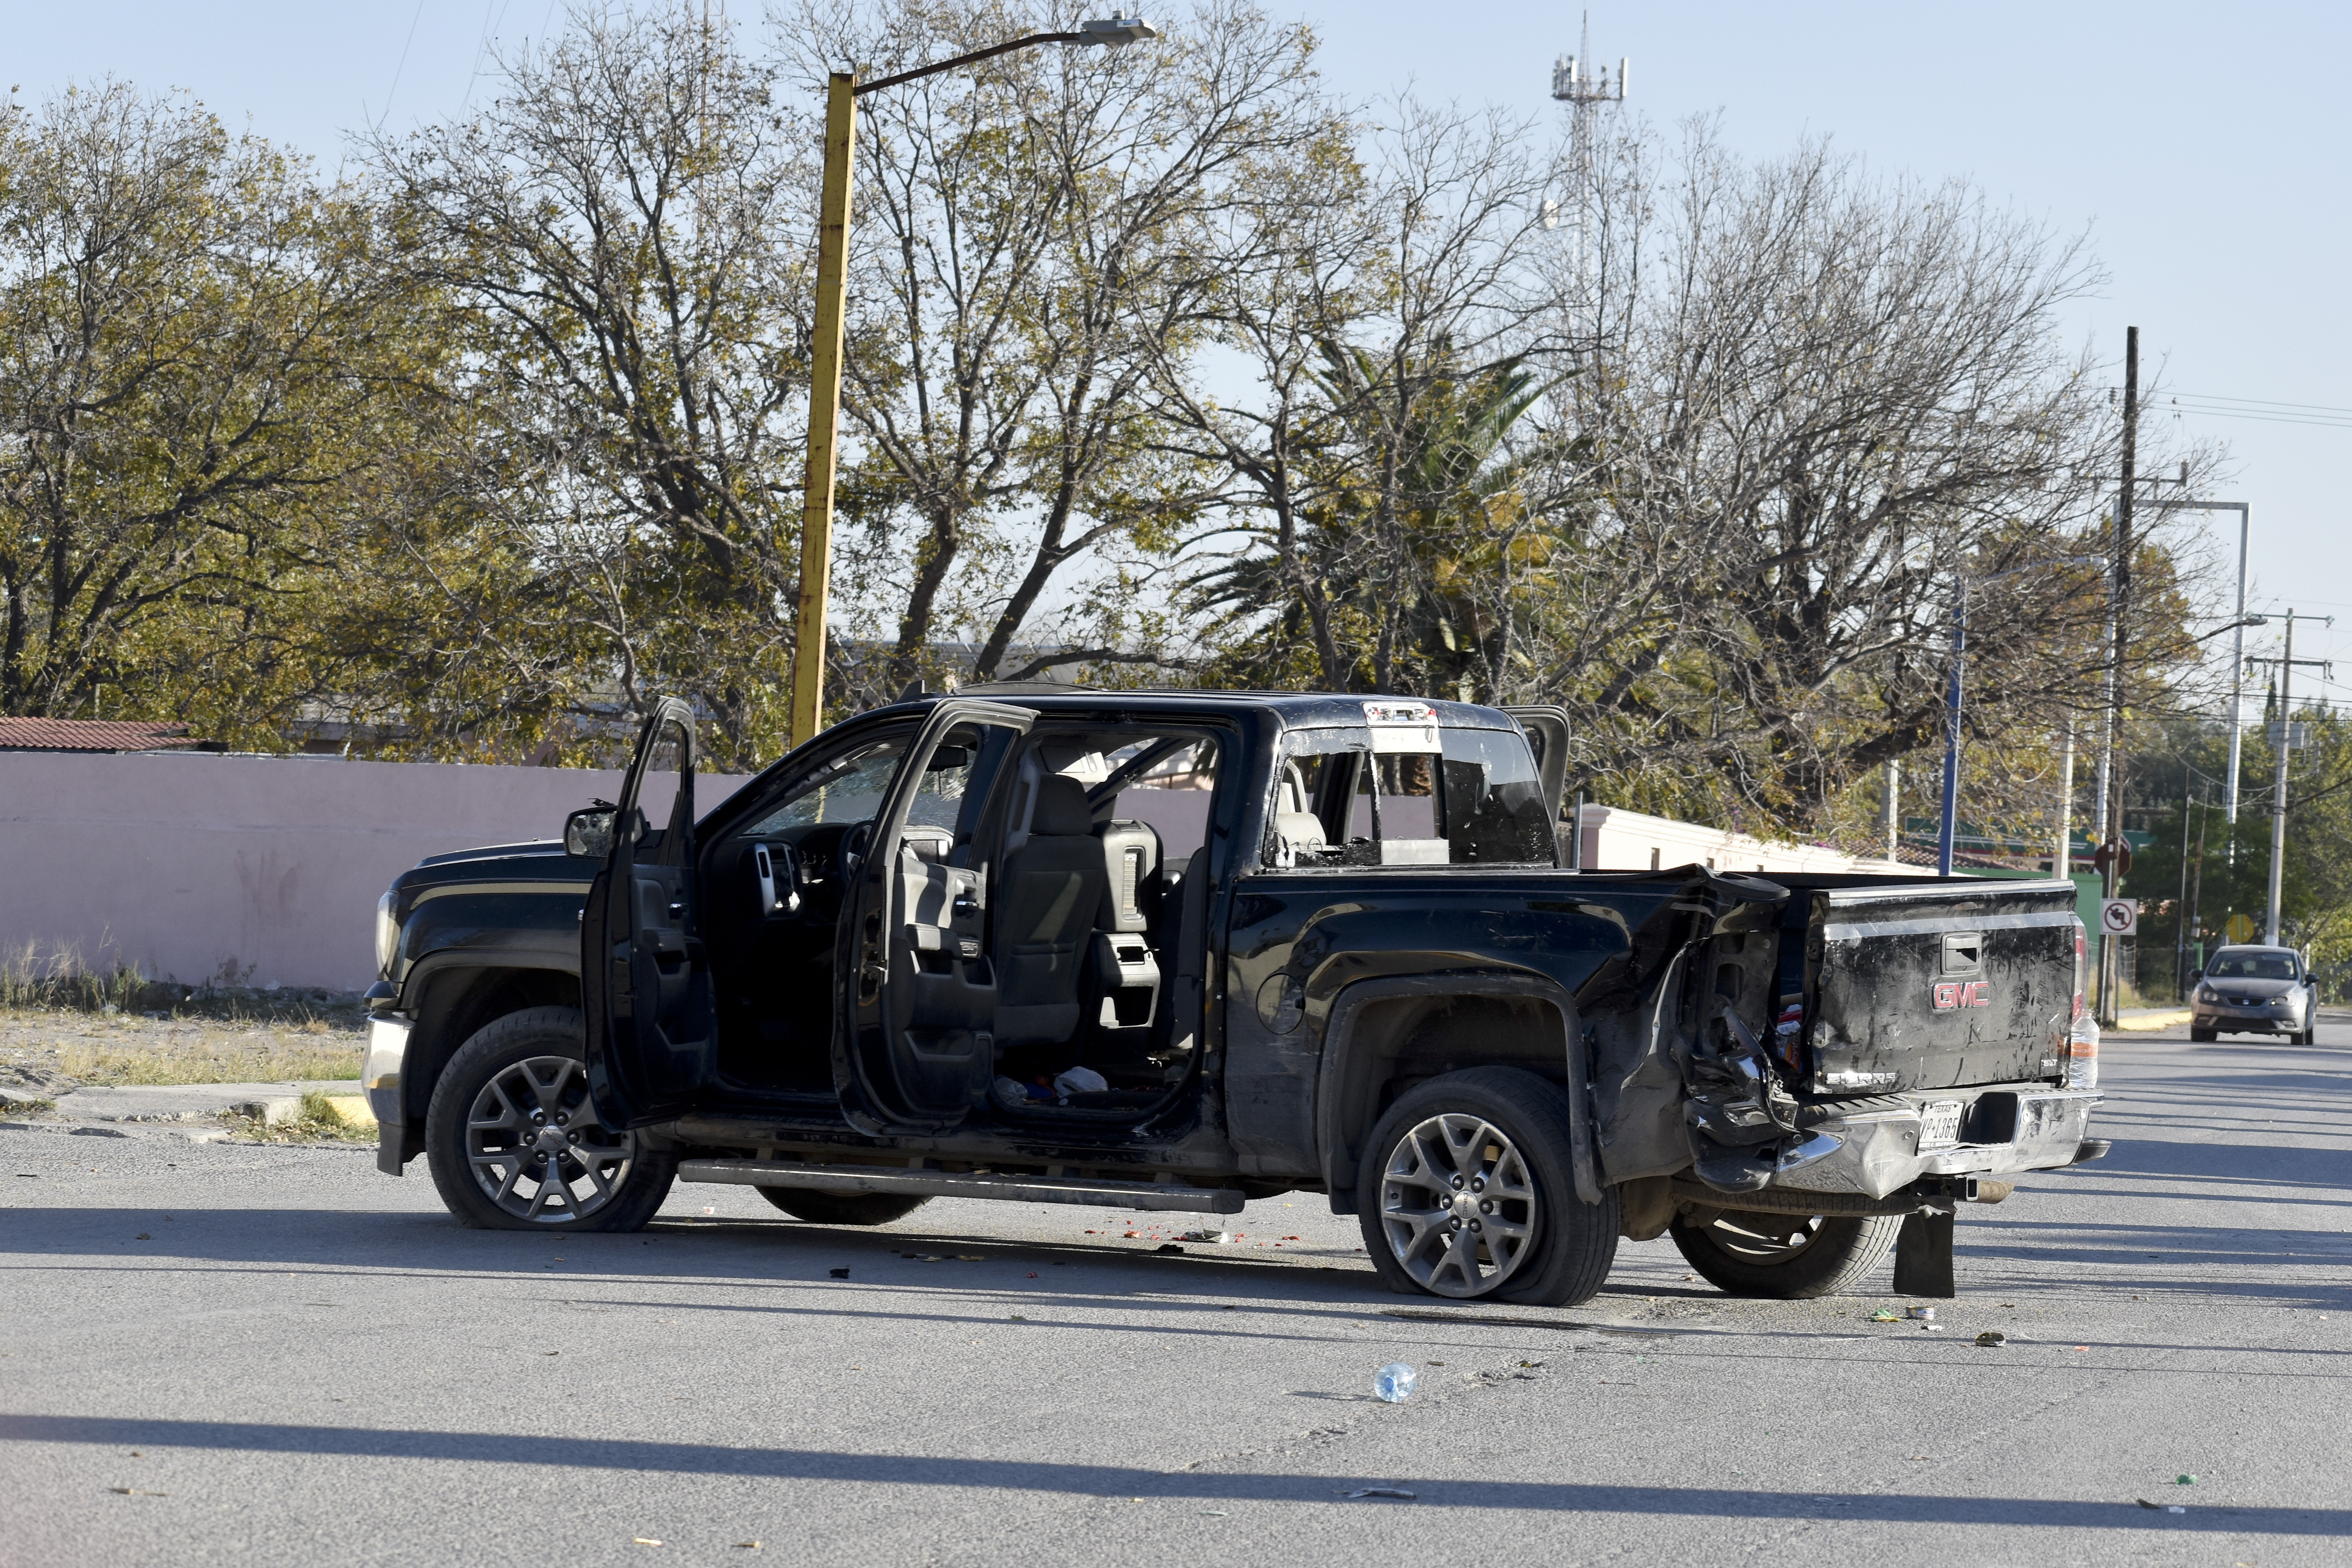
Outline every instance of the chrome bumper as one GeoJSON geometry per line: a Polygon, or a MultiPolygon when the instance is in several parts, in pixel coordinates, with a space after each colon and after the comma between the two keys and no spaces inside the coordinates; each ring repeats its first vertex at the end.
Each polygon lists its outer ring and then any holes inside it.
{"type": "Polygon", "coordinates": [[[2086,1139],[2091,1108],[2104,1097],[2094,1089],[2071,1090],[2034,1083],[1906,1095],[1905,1108],[1884,1107],[1829,1117],[1806,1130],[1815,1138],[1837,1139],[1838,1147],[1782,1173],[1770,1185],[1772,1190],[1823,1192],[1883,1197],[1927,1176],[2000,1174],[2073,1164],[2086,1139]],[[2003,1121],[2004,1141],[1967,1142],[1921,1152],[1922,1106],[1955,1100],[1963,1102],[1963,1127],[2003,1121]]]}
{"type": "Polygon", "coordinates": [[[402,1167],[401,1152],[405,1133],[402,1082],[412,1025],[409,1019],[379,1015],[372,1019],[362,1074],[362,1087],[379,1127],[379,1169],[398,1175],[402,1167]]]}

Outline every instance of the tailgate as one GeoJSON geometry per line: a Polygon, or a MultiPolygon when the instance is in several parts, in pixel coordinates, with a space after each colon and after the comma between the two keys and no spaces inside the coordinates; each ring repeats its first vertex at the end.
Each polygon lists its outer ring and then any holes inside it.
{"type": "Polygon", "coordinates": [[[1881,1093],[2058,1078],[2079,985],[2075,888],[2064,881],[1980,880],[1818,889],[1812,893],[1806,934],[1805,1034],[1811,1090],[1832,1095],[1881,1093]]]}

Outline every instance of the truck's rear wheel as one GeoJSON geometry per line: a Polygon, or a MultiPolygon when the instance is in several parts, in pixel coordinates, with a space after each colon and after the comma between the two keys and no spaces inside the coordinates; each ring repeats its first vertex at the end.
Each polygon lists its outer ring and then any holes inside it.
{"type": "Polygon", "coordinates": [[[929,1201],[928,1195],[904,1196],[883,1194],[843,1194],[802,1188],[762,1186],[755,1189],[775,1207],[795,1217],[811,1223],[877,1226],[901,1218],[929,1201]]]}
{"type": "Polygon", "coordinates": [[[1563,1089],[1529,1071],[1483,1067],[1434,1078],[1402,1095],[1372,1130],[1360,1170],[1357,1193],[1367,1252],[1385,1283],[1398,1290],[1455,1298],[1572,1306],[1595,1295],[1610,1272],[1620,1228],[1615,1189],[1595,1205],[1577,1197],[1571,1166],[1572,1105],[1563,1089]]]}
{"type": "Polygon", "coordinates": [[[1678,1249],[1699,1275],[1730,1295],[1795,1300],[1840,1294],[1850,1290],[1883,1259],[1895,1242],[1902,1223],[1902,1215],[1816,1216],[1723,1211],[1702,1226],[1685,1214],[1672,1220],[1669,1230],[1678,1249]]]}
{"type": "Polygon", "coordinates": [[[446,1206],[461,1224],[477,1228],[631,1231],[642,1228],[660,1206],[675,1177],[676,1155],[649,1148],[634,1132],[611,1132],[602,1128],[589,1101],[584,1059],[584,1023],[577,1008],[549,1006],[523,1010],[492,1021],[457,1050],[435,1085],[425,1122],[429,1169],[446,1206]]]}

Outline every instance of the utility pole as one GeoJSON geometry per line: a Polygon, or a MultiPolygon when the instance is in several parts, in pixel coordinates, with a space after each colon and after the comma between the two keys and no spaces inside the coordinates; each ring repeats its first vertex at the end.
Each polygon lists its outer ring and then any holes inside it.
{"type": "MultiPolygon", "coordinates": [[[[2131,325],[2127,327],[2121,452],[2121,483],[2115,520],[2114,559],[2111,574],[2111,647],[2105,740],[2101,772],[2100,830],[2103,843],[2110,847],[2103,874],[2103,898],[2116,897],[2123,818],[2120,760],[2130,590],[2129,572],[2136,481],[2136,445],[2138,389],[2138,328],[2131,325]]],[[[2116,1021],[2120,941],[2101,932],[2099,1014],[2101,1025],[2112,1027],[2116,1021]]]]}
{"type": "Polygon", "coordinates": [[[2193,770],[2184,765],[2183,815],[2181,819],[2179,897],[2175,908],[2176,939],[2176,981],[2184,1002],[2188,999],[2187,954],[2190,927],[2189,915],[2189,829],[2192,806],[2193,770]]]}
{"type": "Polygon", "coordinates": [[[1882,812],[1882,831],[1885,847],[1885,858],[1890,861],[1899,861],[1901,819],[1899,807],[1900,796],[1901,763],[1899,758],[1890,758],[1884,765],[1882,812]]]}
{"type": "MultiPolygon", "coordinates": [[[[2271,856],[2264,942],[2274,947],[2280,944],[2284,862],[2289,763],[2294,742],[2291,695],[2292,669],[2298,665],[2321,668],[2324,675],[2333,673],[2330,661],[2315,659],[2296,660],[2293,654],[2293,637],[2297,614],[2292,607],[2286,612],[2284,656],[2280,659],[2254,658],[2247,662],[2275,664],[2279,670],[2279,699],[2276,717],[2268,729],[2276,756],[2271,856]]],[[[2333,616],[2303,616],[2332,626],[2333,616]]]]}
{"type": "MultiPolygon", "coordinates": [[[[2246,601],[2251,507],[2246,502],[2206,500],[2151,500],[2150,509],[2163,510],[2236,511],[2240,520],[2235,636],[2233,644],[2228,762],[2222,796],[2226,820],[2234,829],[2239,811],[2243,709],[2242,674],[2246,660],[2243,645],[2245,627],[2263,624],[2263,617],[2247,616],[2246,601]]],[[[2234,839],[2225,845],[2225,853],[2234,864],[2234,839]]],[[[2186,479],[2186,466],[2183,462],[2183,483],[2186,479]]]]}
{"type": "Polygon", "coordinates": [[[2070,859],[2071,813],[2074,770],[2074,720],[2070,715],[2063,722],[2061,763],[2054,844],[2053,851],[2053,872],[2057,879],[2070,879],[2072,875],[2070,859]]]}

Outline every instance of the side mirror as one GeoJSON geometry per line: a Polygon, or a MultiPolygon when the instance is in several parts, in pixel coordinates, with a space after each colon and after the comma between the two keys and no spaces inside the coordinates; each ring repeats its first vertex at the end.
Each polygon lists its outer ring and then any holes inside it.
{"type": "Polygon", "coordinates": [[[2189,978],[2192,984],[2201,983],[2205,973],[2201,966],[2191,970],[2189,978]]]}
{"type": "Polygon", "coordinates": [[[566,854],[572,857],[603,860],[608,858],[612,849],[614,810],[614,806],[599,805],[573,812],[567,817],[563,834],[563,842],[566,854]]]}

